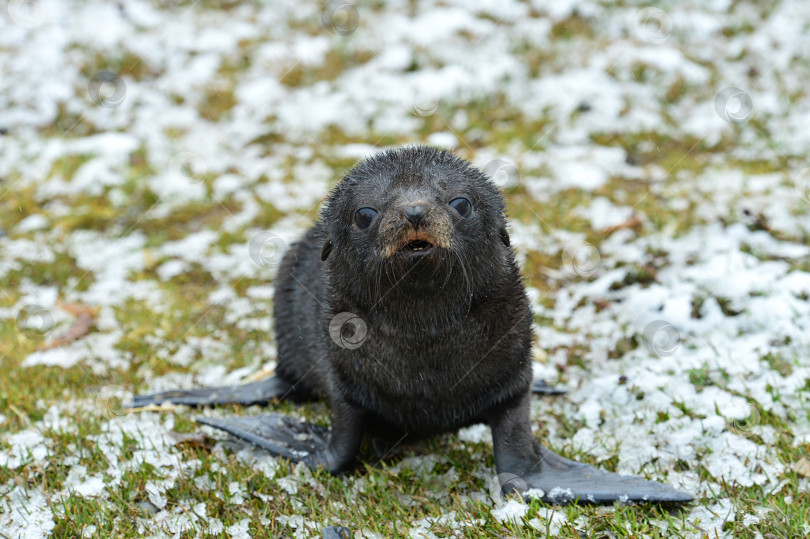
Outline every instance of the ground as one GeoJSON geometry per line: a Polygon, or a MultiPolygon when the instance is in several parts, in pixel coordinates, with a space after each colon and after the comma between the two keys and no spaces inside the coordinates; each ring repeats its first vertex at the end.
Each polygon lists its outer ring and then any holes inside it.
{"type": "MultiPolygon", "coordinates": [[[[0,536],[318,536],[323,525],[348,525],[358,537],[617,537],[798,537],[810,534],[810,358],[810,95],[810,4],[797,0],[750,3],[721,0],[642,4],[604,1],[348,2],[273,1],[265,4],[209,0],[37,2],[10,0],[0,17],[0,536]],[[320,201],[348,167],[378,149],[414,142],[449,147],[493,175],[508,199],[511,238],[522,265],[535,315],[536,375],[569,391],[564,397],[537,398],[532,413],[537,436],[563,454],[606,469],[665,481],[698,497],[685,507],[555,507],[504,499],[497,492],[488,427],[476,426],[415,446],[401,447],[338,478],[287,463],[192,421],[195,411],[181,408],[130,413],[121,406],[134,393],[246,380],[271,373],[275,358],[271,311],[274,276],[282,253],[316,218],[320,201]]],[[[276,407],[326,423],[325,405],[276,407]]],[[[231,407],[202,414],[256,414],[262,409],[231,407]]]]}

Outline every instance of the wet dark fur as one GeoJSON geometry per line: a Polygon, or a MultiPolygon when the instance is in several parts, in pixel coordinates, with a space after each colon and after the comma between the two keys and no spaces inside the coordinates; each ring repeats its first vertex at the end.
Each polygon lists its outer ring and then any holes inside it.
{"type": "Polygon", "coordinates": [[[486,420],[484,414],[527,395],[531,381],[531,312],[505,228],[504,202],[497,188],[479,170],[448,152],[426,147],[411,147],[381,153],[354,167],[330,194],[317,224],[286,253],[277,278],[274,311],[278,351],[277,375],[294,384],[294,398],[340,395],[368,411],[371,433],[388,436],[422,438],[486,420]],[[430,196],[433,212],[446,211],[452,224],[450,249],[434,249],[431,255],[415,263],[402,257],[383,258],[380,250],[394,238],[379,235],[379,225],[385,213],[398,211],[404,199],[430,196]],[[364,320],[369,330],[362,345],[352,350],[339,347],[328,333],[331,319],[340,312],[351,312],[364,320]],[[354,211],[363,206],[373,206],[380,212],[371,227],[363,232],[354,225],[354,211]],[[465,220],[447,204],[459,194],[470,198],[475,213],[465,220]]]}

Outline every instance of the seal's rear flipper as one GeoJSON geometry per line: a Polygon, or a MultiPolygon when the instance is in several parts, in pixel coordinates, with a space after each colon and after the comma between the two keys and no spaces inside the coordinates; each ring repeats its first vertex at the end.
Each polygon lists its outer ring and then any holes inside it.
{"type": "Polygon", "coordinates": [[[194,406],[211,406],[223,404],[237,404],[244,405],[265,404],[274,399],[282,399],[293,396],[296,388],[276,375],[259,381],[241,385],[194,389],[188,390],[175,390],[145,395],[136,395],[128,407],[137,408],[169,402],[175,404],[194,406]]]}
{"type": "Polygon", "coordinates": [[[358,451],[364,430],[365,416],[363,410],[338,398],[331,401],[332,413],[330,429],[315,425],[293,417],[272,413],[259,416],[220,418],[202,417],[196,418],[197,422],[223,430],[271,452],[295,462],[304,462],[312,468],[322,467],[333,473],[338,473],[351,465],[358,451]]]}
{"type": "Polygon", "coordinates": [[[526,489],[539,489],[543,493],[538,495],[543,501],[560,504],[574,503],[589,504],[636,503],[682,503],[692,501],[694,497],[667,485],[634,477],[625,476],[596,469],[592,466],[567,459],[542,446],[533,436],[530,418],[531,397],[528,392],[500,408],[493,410],[489,419],[492,435],[498,479],[502,488],[512,492],[516,491],[527,497],[526,489]]]}
{"type": "Polygon", "coordinates": [[[531,389],[532,393],[536,394],[545,395],[561,395],[566,393],[566,390],[562,389],[556,388],[548,384],[544,380],[538,379],[534,379],[532,383],[531,389]]]}
{"type": "Polygon", "coordinates": [[[643,503],[684,503],[694,500],[693,496],[664,484],[639,478],[612,473],[597,469],[589,465],[564,458],[541,446],[542,455],[541,472],[528,475],[522,478],[528,488],[540,489],[544,492],[540,499],[546,503],[565,504],[573,503],[584,504],[643,503]]]}
{"type": "Polygon", "coordinates": [[[225,431],[269,451],[275,455],[284,457],[295,462],[303,461],[315,466],[312,457],[327,447],[329,440],[329,429],[295,418],[281,414],[272,413],[258,416],[219,418],[199,417],[194,420],[199,423],[211,426],[225,431]]]}

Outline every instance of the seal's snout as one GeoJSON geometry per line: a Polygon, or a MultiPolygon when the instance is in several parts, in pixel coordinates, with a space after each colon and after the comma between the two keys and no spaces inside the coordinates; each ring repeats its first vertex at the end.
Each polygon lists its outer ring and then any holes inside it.
{"type": "Polygon", "coordinates": [[[424,218],[426,214],[424,207],[421,205],[416,205],[414,206],[409,206],[405,211],[405,216],[408,221],[410,221],[414,228],[419,228],[419,224],[424,218]]]}
{"type": "Polygon", "coordinates": [[[434,248],[441,248],[446,249],[450,247],[451,224],[445,212],[440,212],[434,202],[420,197],[401,202],[388,210],[382,218],[379,231],[382,245],[382,257],[388,258],[398,255],[414,260],[418,258],[426,257],[434,252],[434,248]]]}

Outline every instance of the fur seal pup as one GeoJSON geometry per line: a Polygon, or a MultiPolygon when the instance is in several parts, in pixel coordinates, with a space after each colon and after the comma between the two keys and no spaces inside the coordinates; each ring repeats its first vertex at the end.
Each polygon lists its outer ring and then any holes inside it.
{"type": "Polygon", "coordinates": [[[289,459],[340,473],[353,463],[364,433],[386,437],[420,439],[482,422],[491,427],[497,473],[505,490],[541,489],[543,500],[552,503],[683,502],[694,497],[657,482],[610,473],[564,458],[541,446],[533,435],[530,422],[532,314],[507,231],[503,197],[486,175],[450,152],[428,147],[408,147],[379,153],[351,169],[329,195],[318,222],[285,255],[276,280],[274,310],[278,357],[275,377],[242,386],[164,392],[135,398],[133,407],[165,402],[194,405],[266,403],[274,399],[326,398],[332,414],[329,430],[280,414],[224,419],[198,418],[201,423],[217,427],[289,459]]]}

